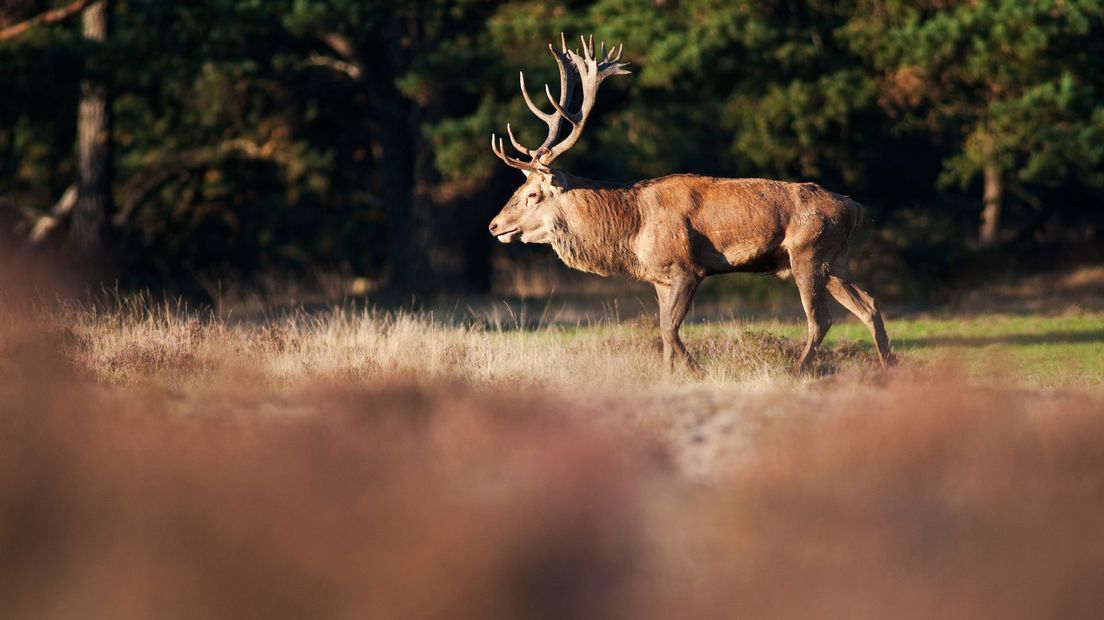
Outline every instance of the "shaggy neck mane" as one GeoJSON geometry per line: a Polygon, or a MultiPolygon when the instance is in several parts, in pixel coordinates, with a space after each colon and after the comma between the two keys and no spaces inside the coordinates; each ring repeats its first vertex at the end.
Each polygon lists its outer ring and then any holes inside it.
{"type": "Polygon", "coordinates": [[[600,182],[567,175],[567,190],[563,192],[561,217],[556,224],[551,245],[563,262],[572,268],[600,275],[620,274],[637,275],[639,262],[632,246],[640,227],[640,214],[633,188],[617,184],[600,182]]]}

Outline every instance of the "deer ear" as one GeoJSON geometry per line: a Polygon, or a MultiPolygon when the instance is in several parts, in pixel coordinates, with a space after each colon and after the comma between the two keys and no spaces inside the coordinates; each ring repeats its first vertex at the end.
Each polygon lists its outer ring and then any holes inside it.
{"type": "Polygon", "coordinates": [[[550,172],[550,182],[552,186],[562,191],[566,191],[569,189],[568,178],[564,171],[557,169],[552,169],[550,172]]]}

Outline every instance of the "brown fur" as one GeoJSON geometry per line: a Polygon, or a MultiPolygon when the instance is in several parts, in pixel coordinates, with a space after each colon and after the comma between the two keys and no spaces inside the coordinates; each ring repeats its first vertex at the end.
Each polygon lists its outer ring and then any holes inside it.
{"type": "Polygon", "coordinates": [[[563,262],[574,269],[605,276],[619,274],[643,277],[633,243],[640,229],[641,217],[632,192],[616,187],[604,187],[596,183],[572,178],[569,192],[565,193],[564,207],[559,215],[551,245],[563,262]]]}
{"type": "Polygon", "coordinates": [[[657,286],[666,363],[673,368],[676,357],[693,370],[699,370],[678,336],[678,329],[700,280],[712,275],[736,272],[771,273],[784,277],[793,273],[807,314],[809,331],[806,348],[798,362],[798,370],[807,369],[831,323],[826,304],[830,294],[869,327],[882,364],[891,362],[888,340],[876,302],[852,281],[847,264],[846,245],[860,222],[861,206],[850,198],[832,193],[812,183],[795,183],[763,179],[730,179],[681,174],[652,179],[625,186],[591,181],[556,170],[549,174],[532,173],[490,225],[491,232],[517,231],[501,240],[508,242],[520,234],[524,242],[549,243],[568,267],[601,275],[625,274],[657,286]]]}

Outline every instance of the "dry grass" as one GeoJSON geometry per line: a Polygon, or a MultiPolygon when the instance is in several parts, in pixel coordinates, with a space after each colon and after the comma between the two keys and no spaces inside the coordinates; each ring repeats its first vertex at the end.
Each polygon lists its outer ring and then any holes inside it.
{"type": "Polygon", "coordinates": [[[935,365],[906,364],[888,373],[871,368],[868,348],[846,343],[828,349],[818,378],[796,380],[787,373],[796,342],[734,324],[694,335],[693,346],[711,371],[704,382],[659,373],[655,327],[614,325],[522,331],[437,321],[426,316],[339,310],[321,315],[295,314],[254,324],[227,322],[179,308],[138,303],[109,311],[61,306],[41,320],[7,309],[0,320],[0,618],[134,617],[568,617],[987,618],[1094,617],[1104,602],[1097,580],[1104,567],[1104,395],[1098,388],[1043,391],[992,379],[981,385],[935,365]]]}
{"type": "MultiPolygon", "coordinates": [[[[637,509],[637,476],[609,438],[581,431],[540,397],[484,398],[459,389],[429,389],[400,384],[362,388],[330,385],[300,388],[279,397],[243,386],[191,394],[187,400],[150,388],[105,389],[72,378],[56,348],[33,343],[18,348],[19,373],[5,375],[0,413],[0,615],[6,618],[134,617],[517,617],[538,608],[552,617],[576,617],[633,604],[626,591],[638,541],[629,526],[637,509]]],[[[618,441],[617,447],[635,455],[631,442],[618,441]]]]}
{"type": "MultiPolygon", "coordinates": [[[[66,307],[51,314],[51,326],[72,342],[72,357],[99,382],[115,385],[155,382],[176,389],[230,375],[273,388],[323,380],[366,383],[399,377],[425,381],[458,380],[481,386],[521,383],[572,388],[663,388],[688,384],[688,375],[668,376],[657,362],[661,342],[655,325],[600,323],[583,328],[548,325],[532,330],[481,321],[442,321],[425,314],[336,309],[320,314],[295,312],[258,323],[225,321],[205,312],[189,312],[173,305],[137,302],[109,311],[66,307]]],[[[784,338],[730,322],[692,340],[692,346],[710,369],[705,384],[716,385],[767,381],[791,383],[790,370],[803,344],[799,338],[784,338]]],[[[818,360],[817,374],[831,374],[844,369],[872,368],[872,354],[854,342],[828,344],[818,360]]]]}

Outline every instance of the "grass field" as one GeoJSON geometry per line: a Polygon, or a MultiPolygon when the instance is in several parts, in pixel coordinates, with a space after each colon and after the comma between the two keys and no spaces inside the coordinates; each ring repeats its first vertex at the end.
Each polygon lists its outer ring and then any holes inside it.
{"type": "MultiPolygon", "coordinates": [[[[1081,313],[1074,316],[1051,317],[1028,315],[986,314],[961,317],[947,316],[891,320],[886,324],[895,350],[908,360],[957,365],[973,377],[1003,376],[1014,381],[1040,387],[1104,386],[1104,313],[1081,313]]],[[[863,325],[849,321],[835,324],[826,339],[829,344],[860,342],[868,346],[871,338],[863,325]]],[[[804,331],[804,325],[768,324],[752,325],[783,337],[799,339],[804,331]]]]}
{"type": "Polygon", "coordinates": [[[276,313],[249,321],[139,300],[106,310],[71,305],[0,313],[0,610],[2,617],[510,617],[913,617],[980,618],[1093,617],[1104,602],[1097,580],[1104,562],[1104,314],[1088,308],[1031,314],[996,311],[896,318],[886,325],[902,363],[888,371],[876,367],[866,331],[847,319],[834,325],[813,375],[795,378],[789,370],[802,344],[803,325],[772,320],[699,322],[685,326],[685,341],[707,370],[704,379],[661,372],[658,330],[648,318],[575,324],[504,322],[470,312],[456,320],[346,308],[276,313]]]}
{"type": "MultiPolygon", "coordinates": [[[[341,309],[312,314],[296,312],[258,322],[230,322],[164,304],[112,313],[73,311],[60,313],[54,325],[75,337],[77,359],[106,383],[125,383],[145,379],[178,382],[202,379],[227,364],[264,369],[264,379],[273,382],[339,376],[370,381],[395,372],[416,374],[424,378],[459,378],[478,383],[507,379],[570,386],[604,384],[660,387],[696,383],[686,374],[667,375],[658,368],[659,335],[653,321],[598,321],[588,325],[549,325],[519,329],[472,320],[442,321],[427,315],[341,309]]],[[[894,349],[906,365],[952,367],[970,377],[1006,380],[1029,387],[1087,387],[1104,385],[1104,313],[1083,311],[1074,315],[1044,316],[1001,313],[897,319],[886,322],[894,349]]],[[[804,323],[772,321],[702,321],[683,326],[684,340],[706,366],[705,384],[739,383],[770,378],[784,382],[811,383],[846,369],[873,368],[870,336],[862,325],[852,320],[837,321],[826,338],[816,374],[796,379],[789,371],[804,342],[804,323]]]]}

